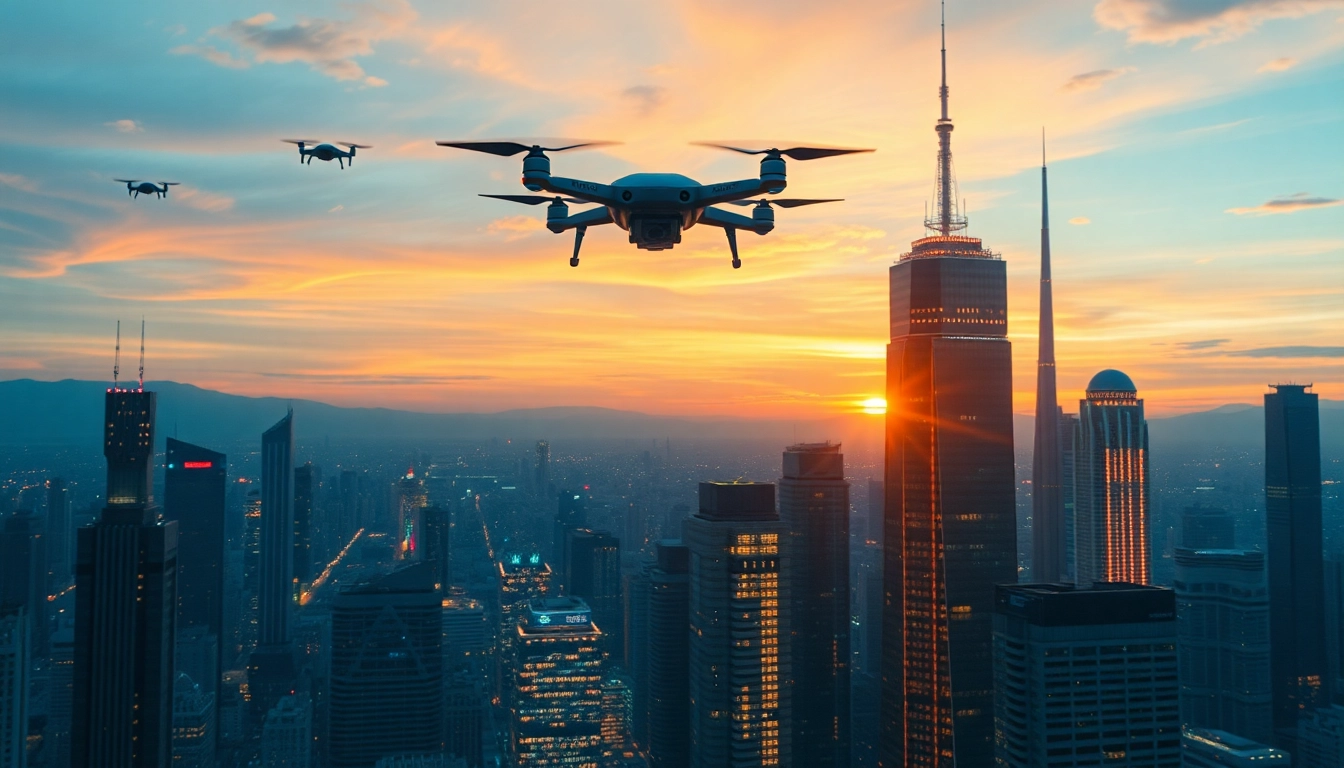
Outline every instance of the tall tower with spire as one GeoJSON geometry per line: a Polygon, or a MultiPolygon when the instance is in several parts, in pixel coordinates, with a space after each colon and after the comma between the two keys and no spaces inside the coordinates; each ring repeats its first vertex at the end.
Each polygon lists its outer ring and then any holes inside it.
{"type": "Polygon", "coordinates": [[[995,584],[1016,582],[1016,528],[1010,344],[1006,337],[1006,268],[1000,257],[964,233],[968,222],[957,207],[950,141],[953,124],[949,116],[945,40],[942,47],[941,116],[935,127],[939,142],[934,211],[925,223],[932,234],[916,241],[890,269],[890,342],[887,355],[887,403],[884,520],[884,593],[881,721],[879,764],[885,768],[968,768],[994,764],[992,625],[995,584]]]}
{"type": "Polygon", "coordinates": [[[1032,581],[1057,583],[1066,576],[1065,510],[1060,427],[1060,409],[1058,405],[1054,345],[1050,240],[1048,216],[1047,172],[1043,135],[1042,146],[1042,207],[1039,336],[1032,484],[1033,538],[1032,581]]]}

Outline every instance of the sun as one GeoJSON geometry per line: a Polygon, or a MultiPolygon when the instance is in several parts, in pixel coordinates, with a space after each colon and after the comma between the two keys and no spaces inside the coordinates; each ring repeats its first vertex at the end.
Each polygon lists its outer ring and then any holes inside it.
{"type": "Polygon", "coordinates": [[[887,403],[885,399],[877,397],[865,399],[859,403],[863,413],[873,415],[884,415],[887,411],[887,403]]]}

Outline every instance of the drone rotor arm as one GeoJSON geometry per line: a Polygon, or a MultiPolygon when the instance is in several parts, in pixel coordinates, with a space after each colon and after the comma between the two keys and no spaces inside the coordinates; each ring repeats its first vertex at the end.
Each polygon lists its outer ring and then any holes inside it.
{"type": "Polygon", "coordinates": [[[551,232],[558,234],[571,229],[586,227],[597,226],[614,223],[609,210],[604,207],[587,210],[568,216],[563,219],[548,220],[547,227],[551,232]]]}
{"type": "Polygon", "coordinates": [[[616,207],[622,207],[621,191],[609,185],[557,176],[552,176],[548,178],[536,179],[534,183],[538,184],[544,191],[559,195],[572,197],[579,202],[616,207]]]}
{"type": "Polygon", "coordinates": [[[732,203],[759,195],[767,193],[769,188],[760,178],[751,178],[730,182],[702,185],[700,197],[696,198],[697,205],[704,206],[732,203]]]}

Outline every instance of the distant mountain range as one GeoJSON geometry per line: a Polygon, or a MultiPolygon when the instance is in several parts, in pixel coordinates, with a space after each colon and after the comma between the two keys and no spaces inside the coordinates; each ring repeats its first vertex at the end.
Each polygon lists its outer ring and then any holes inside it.
{"type": "MultiPolygon", "coordinates": [[[[767,439],[782,442],[826,439],[861,442],[880,448],[880,418],[856,417],[798,421],[671,417],[593,407],[556,407],[488,413],[435,414],[379,408],[344,408],[314,401],[232,395],[166,380],[145,385],[158,393],[158,434],[163,437],[178,433],[183,439],[208,445],[254,440],[293,406],[298,440],[388,438],[400,440],[563,439],[767,439]]],[[[0,382],[0,445],[15,446],[60,445],[99,445],[105,382],[68,380],[49,382],[20,379],[0,382]]],[[[1256,453],[1263,450],[1263,407],[1234,403],[1208,411],[1149,420],[1152,448],[1164,452],[1218,448],[1256,453]]],[[[1328,457],[1344,454],[1344,402],[1321,400],[1322,449],[1328,457]]],[[[1032,416],[1016,415],[1015,430],[1019,448],[1029,451],[1033,433],[1032,416]]]]}

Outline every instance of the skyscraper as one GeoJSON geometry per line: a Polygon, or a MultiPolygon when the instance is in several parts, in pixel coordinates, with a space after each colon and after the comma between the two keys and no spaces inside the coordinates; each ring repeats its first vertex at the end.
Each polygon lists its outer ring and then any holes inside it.
{"type": "Polygon", "coordinates": [[[1235,545],[1235,523],[1233,517],[1226,510],[1206,507],[1198,504],[1183,510],[1181,521],[1181,546],[1187,549],[1233,549],[1235,545]]]}
{"type": "Polygon", "coordinates": [[[452,576],[450,552],[451,548],[451,517],[448,509],[438,505],[422,508],[421,517],[424,540],[422,546],[422,559],[434,564],[435,581],[445,593],[452,584],[452,576]]]}
{"type": "Polygon", "coordinates": [[[578,491],[560,490],[557,495],[557,511],[554,523],[552,542],[552,563],[556,564],[556,574],[560,587],[565,587],[564,580],[566,573],[566,547],[568,530],[586,527],[586,501],[583,494],[578,491]]]}
{"type": "Polygon", "coordinates": [[[1087,385],[1086,398],[1080,401],[1078,434],[1075,443],[1075,523],[1077,584],[1085,587],[1097,582],[1150,583],[1148,430],[1142,402],[1130,377],[1119,371],[1107,369],[1096,374],[1087,385]]]}
{"type": "Polygon", "coordinates": [[[316,574],[314,567],[313,526],[318,494],[321,487],[321,469],[309,462],[294,469],[294,553],[293,557],[294,565],[293,578],[296,585],[301,589],[311,583],[316,574]]]}
{"type": "Polygon", "coordinates": [[[18,605],[0,603],[0,768],[25,768],[27,761],[28,706],[31,662],[29,650],[30,632],[27,625],[25,608],[18,605]]]}
{"type": "Polygon", "coordinates": [[[150,496],[156,398],[154,392],[113,388],[106,393],[104,450],[108,465],[107,505],[96,523],[78,530],[77,544],[72,749],[72,765],[117,768],[166,767],[170,761],[177,601],[177,522],[160,522],[150,496]]]}
{"type": "Polygon", "coordinates": [[[624,625],[623,612],[620,541],[609,532],[585,529],[569,529],[566,538],[566,572],[564,576],[565,594],[585,600],[591,610],[593,622],[603,634],[602,646],[608,655],[618,659],[622,657],[624,625]]]}
{"type": "Polygon", "coordinates": [[[291,409],[287,415],[264,433],[262,439],[262,469],[260,559],[258,594],[258,644],[264,646],[281,646],[289,644],[293,601],[294,507],[293,416],[291,409]]]}
{"type": "Polygon", "coordinates": [[[432,569],[427,563],[414,563],[389,574],[340,590],[332,604],[330,686],[330,765],[334,768],[364,768],[384,757],[409,754],[441,753],[444,749],[443,676],[441,598],[435,587],[432,569]]]}
{"type": "Polygon", "coordinates": [[[312,764],[313,740],[312,736],[311,709],[308,703],[296,695],[283,696],[267,715],[264,723],[261,742],[261,768],[309,768],[312,764]]]}
{"type": "Polygon", "coordinates": [[[550,476],[549,472],[550,466],[550,446],[547,440],[537,440],[535,448],[535,454],[534,485],[537,496],[544,498],[549,490],[550,476]]]}
{"type": "Polygon", "coordinates": [[[1007,338],[1006,269],[998,255],[984,248],[980,239],[958,234],[968,223],[957,207],[950,143],[953,125],[949,115],[944,44],[937,179],[934,213],[924,224],[936,234],[917,240],[890,270],[891,339],[887,353],[886,498],[881,736],[878,762],[883,766],[981,767],[993,761],[993,715],[991,649],[994,585],[1016,581],[1016,525],[1010,344],[1007,338]]]}
{"type": "Polygon", "coordinates": [[[791,653],[794,687],[799,694],[792,701],[792,758],[795,765],[846,768],[850,765],[850,651],[849,484],[845,479],[841,445],[826,443],[790,445],[783,454],[783,473],[778,485],[780,519],[785,531],[784,552],[790,586],[792,635],[791,653]]]}
{"type": "Polygon", "coordinates": [[[510,749],[516,768],[599,765],[603,751],[601,730],[603,715],[601,630],[592,623],[588,606],[578,597],[537,598],[527,603],[514,630],[510,730],[510,749]]]}
{"type": "Polygon", "coordinates": [[[1076,414],[1060,413],[1060,441],[1063,472],[1061,481],[1064,512],[1065,561],[1064,580],[1071,582],[1076,581],[1076,550],[1075,537],[1076,515],[1076,495],[1075,480],[1076,458],[1075,441],[1077,436],[1078,418],[1076,414]]]}
{"type": "Polygon", "coordinates": [[[1033,544],[1032,567],[1033,580],[1040,582],[1060,582],[1065,571],[1064,506],[1062,482],[1063,465],[1060,442],[1060,413],[1057,396],[1053,317],[1052,282],[1048,209],[1047,176],[1043,147],[1041,182],[1042,200],[1041,257],[1036,405],[1032,480],[1033,544]]]}
{"type": "Polygon", "coordinates": [[[1268,743],[1273,739],[1270,679],[1270,654],[1269,601],[1263,553],[1257,551],[1176,549],[1175,560],[1175,581],[1182,722],[1188,726],[1229,732],[1257,742],[1268,743]]]}
{"type": "Polygon", "coordinates": [[[72,562],[70,543],[72,536],[70,500],[65,481],[59,477],[53,477],[46,481],[47,499],[47,507],[45,527],[49,580],[53,591],[58,591],[69,584],[72,576],[71,566],[72,562]]]}
{"type": "Polygon", "coordinates": [[[689,762],[690,699],[687,672],[689,665],[690,557],[688,548],[678,540],[663,540],[656,544],[657,562],[650,572],[647,648],[648,725],[649,735],[647,749],[651,768],[684,768],[689,762]]]}
{"type": "Polygon", "coordinates": [[[496,661],[496,693],[506,701],[511,691],[508,679],[508,665],[514,658],[513,644],[516,638],[516,626],[521,615],[530,600],[551,595],[553,591],[551,567],[542,561],[538,552],[525,555],[518,553],[507,553],[498,564],[500,625],[497,634],[496,661]]]}
{"type": "Polygon", "coordinates": [[[413,468],[409,468],[406,475],[399,479],[394,487],[397,503],[397,557],[401,559],[412,558],[418,556],[422,532],[421,512],[427,503],[427,495],[424,485],[423,479],[417,478],[413,468]]]}
{"type": "Polygon", "coordinates": [[[23,606],[26,616],[25,623],[30,634],[27,650],[33,659],[45,658],[49,649],[50,637],[48,598],[49,575],[48,571],[46,539],[42,520],[30,510],[19,510],[6,517],[0,530],[0,605],[23,606]]]}
{"type": "Polygon", "coordinates": [[[466,669],[459,669],[448,677],[445,689],[446,752],[465,761],[468,768],[480,768],[483,764],[483,729],[484,707],[489,698],[476,674],[466,669]]]}
{"type": "Polygon", "coordinates": [[[226,455],[168,437],[166,461],[164,517],[178,524],[179,538],[178,618],[179,633],[190,628],[200,628],[214,636],[217,655],[213,670],[191,670],[193,682],[212,695],[217,692],[221,665],[217,654],[224,637],[224,610],[225,504],[227,461],[226,455]]]}
{"type": "Polygon", "coordinates": [[[176,768],[216,768],[216,733],[215,694],[194,682],[188,674],[178,673],[175,681],[173,704],[172,765],[176,768]]]}
{"type": "Polygon", "coordinates": [[[782,525],[775,509],[774,484],[708,482],[699,484],[699,511],[683,524],[690,560],[689,636],[690,764],[693,768],[792,765],[790,591],[781,556],[782,525]]]}
{"type": "Polygon", "coordinates": [[[1280,744],[1291,751],[1299,714],[1328,704],[1331,699],[1325,645],[1325,611],[1318,396],[1302,385],[1274,385],[1276,392],[1265,394],[1266,524],[1272,660],[1274,723],[1280,744]]]}
{"type": "Polygon", "coordinates": [[[996,753],[994,762],[973,764],[1020,768],[1104,765],[1179,768],[1181,724],[1178,702],[1175,601],[1172,590],[1131,584],[1102,584],[1088,590],[1065,584],[999,585],[994,626],[996,753]]]}

